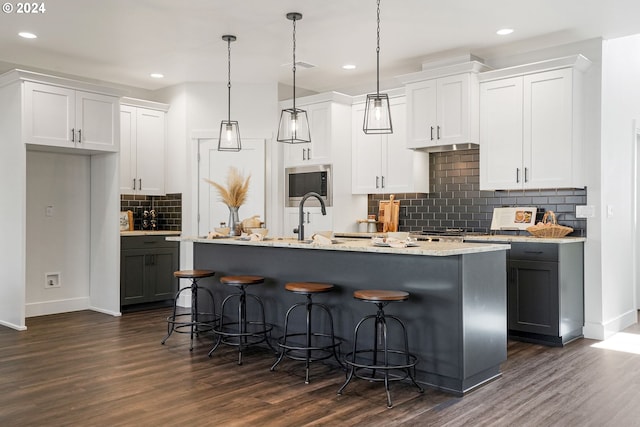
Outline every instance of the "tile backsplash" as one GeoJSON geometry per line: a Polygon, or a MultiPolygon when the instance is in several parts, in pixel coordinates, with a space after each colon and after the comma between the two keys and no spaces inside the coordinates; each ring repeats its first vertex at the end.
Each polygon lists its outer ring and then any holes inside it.
{"type": "Polygon", "coordinates": [[[125,211],[129,210],[133,211],[134,221],[134,229],[138,230],[142,229],[142,219],[143,211],[148,210],[155,209],[158,216],[158,230],[181,231],[182,226],[181,223],[182,213],[181,209],[182,197],[181,193],[176,193],[163,196],[125,195],[121,195],[121,211],[125,211]]]}
{"type": "MultiPolygon", "coordinates": [[[[395,194],[396,199],[400,201],[400,210],[399,229],[405,231],[420,231],[427,229],[463,228],[469,231],[480,232],[489,232],[494,207],[530,205],[555,212],[559,223],[574,228],[574,235],[586,235],[586,220],[575,218],[575,206],[587,204],[587,189],[547,189],[525,190],[479,191],[479,149],[465,150],[430,154],[430,194],[414,193],[395,194]]],[[[378,215],[378,201],[388,199],[389,195],[368,195],[368,213],[378,215]]]]}

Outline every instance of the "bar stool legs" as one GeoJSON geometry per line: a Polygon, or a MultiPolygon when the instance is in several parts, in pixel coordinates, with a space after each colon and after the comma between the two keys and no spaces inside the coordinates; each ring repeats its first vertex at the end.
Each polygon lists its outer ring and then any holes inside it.
{"type": "Polygon", "coordinates": [[[408,336],[405,325],[398,317],[384,313],[384,308],[390,301],[401,301],[408,298],[408,293],[402,298],[396,294],[397,298],[387,300],[383,300],[368,294],[358,294],[365,291],[356,291],[353,296],[366,302],[375,303],[378,309],[376,314],[366,316],[357,323],[354,332],[353,350],[345,356],[345,362],[350,368],[345,382],[337,392],[340,396],[354,377],[375,382],[384,382],[387,399],[387,408],[393,407],[389,384],[393,381],[401,381],[409,378],[421,394],[425,391],[416,381],[414,375],[415,367],[418,362],[418,358],[410,353],[408,347],[408,336]],[[373,347],[358,349],[358,337],[362,324],[374,320],[375,333],[373,347]],[[403,349],[389,349],[388,344],[388,320],[392,321],[401,329],[404,341],[403,349]],[[403,372],[398,376],[390,376],[390,371],[403,372]],[[380,340],[382,348],[378,345],[380,340]]]}
{"type": "Polygon", "coordinates": [[[310,362],[325,360],[333,357],[344,370],[345,367],[338,357],[336,350],[343,340],[336,337],[334,333],[333,319],[330,310],[326,305],[312,302],[312,294],[330,291],[334,285],[327,284],[305,283],[289,283],[284,287],[289,291],[306,295],[306,302],[297,303],[290,307],[285,315],[284,334],[277,342],[281,352],[270,370],[274,371],[285,356],[293,360],[305,361],[305,385],[310,383],[310,362]],[[305,332],[289,333],[289,324],[290,316],[298,307],[305,307],[306,327],[305,332]],[[312,331],[312,314],[314,306],[326,313],[329,321],[329,333],[318,332],[312,331]],[[295,342],[296,337],[304,337],[304,343],[295,342]]]}
{"type": "Polygon", "coordinates": [[[200,333],[212,331],[219,317],[215,312],[215,307],[213,294],[208,288],[202,287],[197,284],[198,279],[214,276],[216,272],[209,270],[181,270],[174,272],[174,276],[180,279],[185,278],[191,280],[191,286],[180,289],[176,294],[173,305],[173,311],[171,316],[167,317],[167,334],[160,343],[164,345],[167,339],[174,333],[190,333],[190,351],[193,351],[193,337],[200,333]],[[182,292],[191,291],[191,307],[188,313],[177,314],[177,303],[182,292]],[[200,291],[209,294],[212,310],[211,312],[198,312],[198,295],[200,291]],[[182,330],[188,328],[188,331],[182,330]]]}
{"type": "Polygon", "coordinates": [[[221,343],[224,344],[238,347],[238,365],[242,365],[243,361],[243,351],[246,347],[264,342],[275,352],[269,341],[268,333],[272,330],[273,326],[265,321],[265,316],[264,307],[261,300],[257,296],[246,293],[246,286],[264,283],[264,278],[257,276],[225,276],[220,279],[221,283],[237,287],[240,292],[229,295],[223,301],[221,307],[221,315],[219,323],[215,326],[213,330],[217,337],[215,344],[208,354],[210,358],[221,343]],[[230,301],[238,298],[237,321],[224,323],[225,308],[230,301]],[[260,309],[260,320],[249,320],[247,317],[247,298],[255,300],[260,309]]]}

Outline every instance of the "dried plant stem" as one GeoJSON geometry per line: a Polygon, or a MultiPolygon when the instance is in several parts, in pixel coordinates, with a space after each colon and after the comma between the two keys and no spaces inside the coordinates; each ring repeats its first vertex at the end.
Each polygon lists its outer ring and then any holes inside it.
{"type": "Polygon", "coordinates": [[[251,174],[245,179],[236,167],[230,167],[227,176],[226,187],[209,179],[204,178],[204,181],[215,187],[218,191],[221,201],[230,207],[240,207],[246,200],[250,182],[251,174]]]}

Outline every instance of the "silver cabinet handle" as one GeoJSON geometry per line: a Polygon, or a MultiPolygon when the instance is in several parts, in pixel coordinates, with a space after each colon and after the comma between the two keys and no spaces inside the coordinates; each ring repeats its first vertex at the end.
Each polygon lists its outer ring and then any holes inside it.
{"type": "Polygon", "coordinates": [[[439,140],[441,138],[440,135],[440,127],[438,124],[437,129],[437,139],[439,140]]]}
{"type": "Polygon", "coordinates": [[[302,152],[302,158],[303,162],[305,160],[307,160],[305,156],[306,156],[306,149],[303,149],[302,152]]]}
{"type": "Polygon", "coordinates": [[[519,183],[520,181],[520,168],[516,168],[516,182],[519,183]]]}
{"type": "Polygon", "coordinates": [[[310,224],[310,212],[306,212],[307,218],[307,224],[310,224]]]}
{"type": "Polygon", "coordinates": [[[71,131],[71,141],[74,142],[75,142],[75,128],[72,128],[71,131]]]}
{"type": "Polygon", "coordinates": [[[141,178],[137,181],[139,181],[138,190],[142,190],[141,178]]]}
{"type": "Polygon", "coordinates": [[[434,133],[434,128],[432,125],[430,128],[430,140],[432,141],[434,140],[434,136],[433,131],[434,133]]]}
{"type": "Polygon", "coordinates": [[[307,150],[307,160],[311,160],[311,150],[309,147],[307,150]]]}
{"type": "Polygon", "coordinates": [[[379,187],[379,178],[380,177],[376,176],[376,183],[375,188],[378,189],[379,187]]]}
{"type": "Polygon", "coordinates": [[[82,142],[81,137],[81,129],[79,129],[78,132],[78,143],[81,143],[82,142]]]}
{"type": "Polygon", "coordinates": [[[381,186],[384,190],[385,186],[385,178],[383,175],[381,178],[381,182],[382,184],[381,186]]]}
{"type": "Polygon", "coordinates": [[[528,182],[528,169],[526,166],[524,169],[524,181],[525,183],[528,182]]]}
{"type": "Polygon", "coordinates": [[[134,177],[133,182],[133,190],[136,190],[136,180],[134,177]]]}

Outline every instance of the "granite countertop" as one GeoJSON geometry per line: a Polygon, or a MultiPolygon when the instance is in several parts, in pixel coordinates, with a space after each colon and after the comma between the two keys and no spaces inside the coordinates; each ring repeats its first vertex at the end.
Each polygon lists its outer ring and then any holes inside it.
{"type": "Polygon", "coordinates": [[[334,244],[322,244],[315,242],[305,243],[293,238],[273,238],[262,241],[248,241],[235,238],[223,238],[209,239],[201,237],[166,237],[170,241],[188,241],[197,243],[212,244],[291,248],[314,250],[326,250],[359,252],[382,253],[410,255],[437,256],[449,256],[505,250],[510,249],[510,245],[495,243],[465,243],[443,242],[417,242],[415,247],[398,248],[374,246],[370,239],[336,239],[334,244]]]}
{"type": "Polygon", "coordinates": [[[131,231],[121,231],[120,233],[121,237],[130,236],[160,236],[164,235],[169,236],[179,236],[181,233],[181,231],[157,230],[154,231],[150,230],[135,230],[131,231]]]}
{"type": "Polygon", "coordinates": [[[502,235],[499,234],[495,235],[473,235],[465,236],[464,240],[468,242],[495,242],[518,243],[542,243],[561,244],[568,243],[585,242],[587,238],[581,237],[569,237],[571,236],[556,238],[547,238],[535,237],[531,235],[526,236],[520,235],[502,235]]]}

